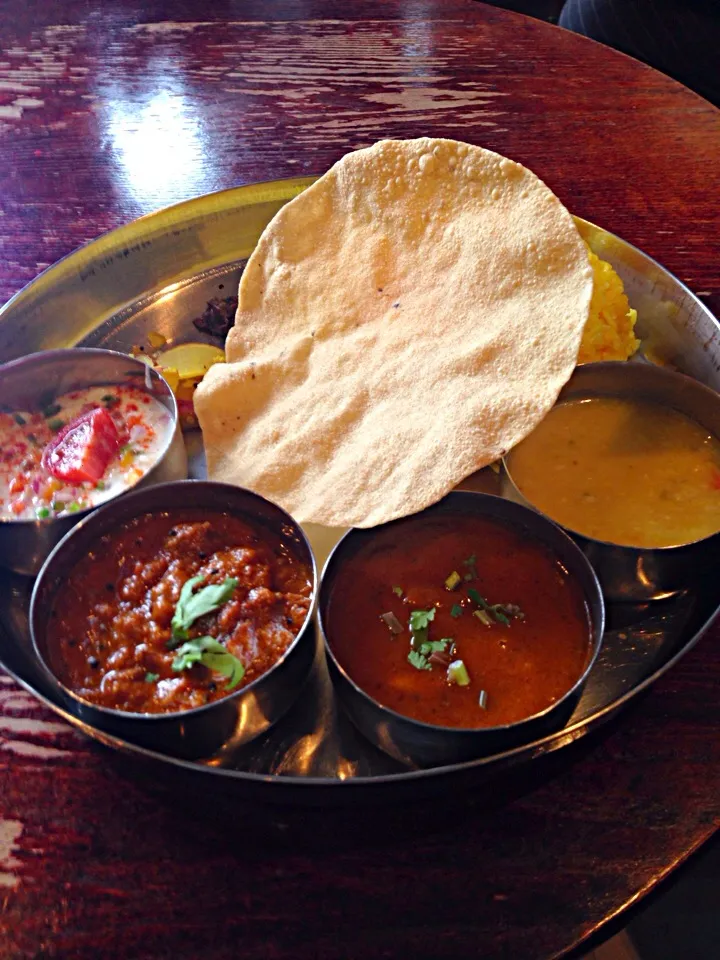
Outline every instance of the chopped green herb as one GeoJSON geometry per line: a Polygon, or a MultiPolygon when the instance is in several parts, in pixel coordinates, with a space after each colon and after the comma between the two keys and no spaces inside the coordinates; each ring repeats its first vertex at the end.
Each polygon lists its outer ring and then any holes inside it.
{"type": "Polygon", "coordinates": [[[456,589],[458,585],[462,582],[462,579],[457,571],[453,571],[445,580],[445,587],[448,591],[452,591],[456,589]]]}
{"type": "Polygon", "coordinates": [[[486,610],[482,609],[478,609],[473,612],[473,616],[479,619],[484,624],[487,626],[492,626],[492,620],[489,614],[486,610]]]}
{"type": "Polygon", "coordinates": [[[430,622],[434,620],[436,609],[432,608],[426,611],[422,610],[415,610],[411,611],[409,621],[410,629],[414,632],[429,628],[430,622]]]}
{"type": "Polygon", "coordinates": [[[58,501],[53,501],[51,505],[52,511],[57,513],[62,511],[65,507],[65,503],[58,501]]]}
{"type": "Polygon", "coordinates": [[[106,394],[101,397],[101,401],[104,403],[111,403],[116,402],[118,398],[113,394],[106,394]]]}
{"type": "Polygon", "coordinates": [[[478,575],[476,567],[476,555],[474,554],[470,556],[470,557],[463,561],[463,566],[467,567],[468,571],[463,578],[466,582],[475,579],[477,579],[478,575]]]}
{"type": "Polygon", "coordinates": [[[448,667],[447,675],[448,681],[456,684],[460,686],[466,686],[470,684],[470,677],[463,661],[461,660],[455,660],[448,667]]]}
{"type": "Polygon", "coordinates": [[[480,607],[484,609],[489,609],[489,606],[486,600],[473,588],[468,588],[468,594],[475,604],[480,607]]]}
{"type": "Polygon", "coordinates": [[[133,452],[131,443],[126,443],[120,447],[118,452],[122,455],[126,453],[133,452]]]}
{"type": "Polygon", "coordinates": [[[521,608],[516,604],[507,604],[501,605],[501,608],[507,616],[516,619],[521,620],[525,619],[525,615],[521,608]]]}
{"type": "Polygon", "coordinates": [[[450,615],[454,618],[458,618],[462,615],[463,611],[462,606],[458,604],[454,604],[450,610],[450,615]]]}
{"type": "Polygon", "coordinates": [[[492,606],[491,610],[494,616],[497,621],[506,625],[510,623],[509,619],[502,610],[502,606],[498,604],[492,606]]]}
{"type": "Polygon", "coordinates": [[[145,682],[152,683],[156,682],[160,678],[158,673],[147,672],[145,676],[145,682]]]}
{"type": "Polygon", "coordinates": [[[26,420],[19,414],[14,414],[14,419],[16,423],[17,424],[21,426],[27,425],[26,424],[26,420]]]}
{"type": "Polygon", "coordinates": [[[80,505],[76,502],[70,502],[66,508],[68,513],[75,513],[80,511],[80,505]]]}
{"type": "Polygon", "coordinates": [[[408,662],[418,670],[431,670],[432,668],[425,656],[415,650],[411,650],[408,655],[408,662]]]}
{"type": "Polygon", "coordinates": [[[50,510],[46,507],[41,507],[36,510],[36,515],[38,519],[47,519],[50,515],[50,510]]]}
{"type": "Polygon", "coordinates": [[[220,643],[211,636],[202,636],[185,642],[178,650],[172,665],[173,670],[178,672],[191,668],[195,663],[200,663],[210,669],[223,674],[228,678],[227,689],[232,689],[241,681],[245,673],[245,669],[241,661],[232,654],[220,643]]]}
{"type": "Polygon", "coordinates": [[[418,610],[411,611],[409,620],[409,624],[411,632],[411,647],[416,651],[422,643],[428,641],[429,624],[434,619],[435,613],[435,607],[427,611],[418,610]]]}
{"type": "Polygon", "coordinates": [[[419,645],[419,653],[425,656],[427,656],[434,652],[445,652],[446,646],[454,641],[450,638],[440,640],[438,641],[426,641],[419,645]]]}
{"type": "Polygon", "coordinates": [[[401,598],[403,595],[403,588],[399,586],[394,586],[393,585],[392,590],[397,596],[401,598]]]}
{"type": "Polygon", "coordinates": [[[520,608],[514,604],[499,604],[489,605],[485,598],[480,595],[477,590],[468,587],[468,594],[480,609],[476,611],[472,614],[480,619],[489,626],[491,623],[490,616],[497,622],[508,626],[510,622],[510,617],[514,617],[518,619],[524,619],[524,614],[520,608]]]}
{"type": "Polygon", "coordinates": [[[478,704],[481,709],[486,710],[487,708],[487,694],[485,690],[482,690],[479,695],[478,704]]]}
{"type": "Polygon", "coordinates": [[[238,580],[234,578],[227,578],[220,584],[213,584],[203,587],[193,594],[193,589],[204,580],[201,576],[195,576],[186,581],[182,588],[178,602],[171,623],[172,637],[167,645],[169,649],[173,649],[181,642],[188,639],[188,630],[195,620],[209,613],[213,612],[229,600],[238,584],[238,580]]]}
{"type": "Polygon", "coordinates": [[[54,403],[46,406],[42,408],[43,416],[47,419],[54,417],[61,412],[62,408],[60,404],[54,403]]]}
{"type": "Polygon", "coordinates": [[[387,625],[392,634],[396,635],[403,632],[403,626],[393,612],[389,611],[380,615],[380,619],[387,625]]]}
{"type": "Polygon", "coordinates": [[[96,482],[96,489],[102,491],[106,490],[106,485],[104,481],[100,480],[96,482]]]}
{"type": "Polygon", "coordinates": [[[59,431],[65,425],[65,421],[59,418],[55,418],[48,421],[48,427],[54,432],[59,431]]]}

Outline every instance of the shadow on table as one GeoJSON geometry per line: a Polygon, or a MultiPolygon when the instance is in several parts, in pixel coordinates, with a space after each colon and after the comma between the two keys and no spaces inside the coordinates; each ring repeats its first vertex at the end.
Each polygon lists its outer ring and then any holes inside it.
{"type": "MultiPolygon", "coordinates": [[[[269,803],[269,791],[262,789],[248,796],[246,785],[210,777],[202,773],[141,763],[136,758],[108,751],[104,756],[115,773],[164,807],[168,827],[180,845],[185,837],[228,848],[248,853],[248,847],[260,848],[269,854],[280,849],[320,853],[378,846],[407,839],[463,833],[466,826],[474,826],[564,774],[592,754],[617,725],[614,718],[602,727],[565,748],[490,776],[480,768],[438,779],[434,792],[420,791],[415,799],[410,792],[363,790],[331,794],[317,794],[310,805],[300,802],[269,803]],[[241,830],[229,829],[228,824],[241,824],[241,830]]],[[[623,711],[623,721],[635,708],[634,704],[623,711]]]]}

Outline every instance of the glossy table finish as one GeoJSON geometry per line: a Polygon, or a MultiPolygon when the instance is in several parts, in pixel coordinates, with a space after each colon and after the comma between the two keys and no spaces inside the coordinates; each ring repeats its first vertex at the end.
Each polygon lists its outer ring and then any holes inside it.
{"type": "MultiPolygon", "coordinates": [[[[596,44],[541,23],[466,0],[205,3],[69,0],[61,4],[5,0],[0,58],[0,298],[6,299],[45,266],[101,232],[164,205],[235,184],[322,171],[345,151],[385,136],[443,135],[478,143],[526,163],[577,213],[636,243],[686,282],[717,313],[720,309],[720,275],[715,248],[720,216],[720,112],[664,76],[596,44]]],[[[0,958],[36,957],[249,958],[551,958],[573,948],[655,885],[715,831],[720,821],[720,630],[716,627],[652,691],[600,733],[504,780],[411,810],[291,811],[239,806],[231,797],[180,792],[174,784],[148,782],[144,773],[77,735],[5,677],[0,683],[0,958]]]]}

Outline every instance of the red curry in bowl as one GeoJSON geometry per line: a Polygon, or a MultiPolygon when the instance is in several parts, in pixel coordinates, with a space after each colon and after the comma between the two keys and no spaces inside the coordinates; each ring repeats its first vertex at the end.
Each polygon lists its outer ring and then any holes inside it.
{"type": "Polygon", "coordinates": [[[328,601],[324,625],[330,650],[352,681],[376,702],[400,714],[432,725],[468,729],[514,724],[545,711],[561,700],[582,676],[592,656],[592,626],[583,590],[548,546],[519,529],[483,516],[450,512],[428,516],[420,515],[390,525],[366,542],[337,569],[328,601]]]}
{"type": "Polygon", "coordinates": [[[204,509],[181,509],[136,517],[98,539],[96,546],[69,572],[55,599],[48,624],[46,646],[49,665],[63,685],[83,700],[103,707],[136,713],[170,713],[195,708],[229,695],[264,674],[283,656],[305,623],[312,603],[313,571],[294,551],[292,542],[252,519],[204,509]]]}

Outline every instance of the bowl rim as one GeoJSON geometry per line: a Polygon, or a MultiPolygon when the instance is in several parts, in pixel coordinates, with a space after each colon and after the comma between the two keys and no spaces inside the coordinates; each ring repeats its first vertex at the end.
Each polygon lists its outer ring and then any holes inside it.
{"type": "MultiPolygon", "coordinates": [[[[16,358],[0,365],[0,378],[8,371],[27,365],[31,366],[42,358],[56,359],[67,356],[97,356],[101,355],[117,358],[137,366],[138,372],[150,371],[149,376],[156,376],[166,389],[169,406],[165,407],[171,415],[171,426],[161,451],[148,470],[131,485],[119,491],[109,498],[96,505],[87,507],[74,513],[40,519],[0,517],[0,527],[17,529],[20,525],[26,529],[33,527],[49,528],[72,519],[80,522],[93,513],[118,499],[136,491],[137,486],[153,474],[164,461],[172,446],[179,426],[180,418],[177,400],[170,386],[160,370],[129,354],[105,348],[83,347],[68,347],[39,351],[16,358]]],[[[76,389],[90,389],[80,387],[76,389]]]]}
{"type": "MultiPolygon", "coordinates": [[[[304,530],[290,514],[277,504],[247,488],[216,481],[193,479],[184,479],[155,485],[116,498],[99,507],[71,528],[47,556],[33,586],[28,615],[28,625],[33,651],[38,662],[52,683],[65,695],[86,710],[95,711],[109,719],[138,723],[158,723],[174,721],[208,712],[247,694],[283,665],[313,622],[319,594],[319,580],[315,556],[304,530]],[[64,684],[50,667],[42,653],[36,634],[36,619],[39,615],[39,598],[51,561],[66,548],[69,541],[95,521],[96,517],[106,512],[122,499],[123,504],[132,499],[138,499],[158,492],[180,487],[188,489],[192,485],[195,489],[204,488],[209,495],[214,491],[240,493],[280,511],[307,550],[312,574],[312,591],[307,615],[296,635],[282,655],[273,665],[249,683],[218,699],[202,705],[181,710],[154,713],[129,711],[104,706],[84,699],[64,684]]],[[[142,508],[131,516],[119,521],[115,528],[148,511],[142,508]]],[[[203,505],[196,508],[218,513],[236,512],[203,505]]],[[[58,588],[52,594],[51,611],[58,588]]]]}
{"type": "MultiPolygon", "coordinates": [[[[520,488],[513,475],[508,462],[519,443],[500,458],[505,478],[525,504],[572,536],[603,548],[627,551],[628,554],[669,553],[703,545],[720,535],[720,526],[712,533],[694,540],[660,546],[636,546],[594,537],[570,527],[539,508],[520,488]]],[[[705,384],[683,373],[643,361],[598,361],[577,366],[562,389],[566,389],[576,375],[583,377],[582,370],[588,370],[605,377],[609,372],[621,369],[626,370],[640,367],[654,372],[649,376],[684,385],[685,389],[694,390],[703,395],[720,410],[720,394],[705,384]]],[[[551,410],[570,402],[587,400],[602,397],[636,398],[644,399],[639,392],[631,391],[626,394],[617,391],[601,392],[597,390],[588,390],[584,397],[580,395],[557,400],[551,410]]],[[[698,423],[693,417],[672,404],[654,399],[648,401],[674,410],[693,422],[698,423]]],[[[702,424],[698,424],[706,429],[720,442],[720,438],[702,424]]]]}
{"type": "MultiPolygon", "coordinates": [[[[328,556],[321,573],[317,607],[317,619],[326,654],[343,679],[358,694],[388,718],[413,726],[432,735],[453,736],[461,738],[494,737],[500,734],[523,730],[524,726],[541,720],[556,710],[585,684],[602,648],[606,622],[606,613],[604,597],[595,569],[580,548],[562,528],[539,512],[498,495],[477,491],[453,490],[435,504],[415,514],[393,520],[373,528],[351,528],[342,536],[328,556]],[[484,503],[490,508],[498,502],[507,505],[509,510],[531,515],[547,528],[548,533],[569,548],[585,570],[596,593],[598,616],[597,626],[593,620],[593,599],[581,588],[590,626],[590,655],[580,675],[559,699],[542,710],[514,722],[480,727],[456,727],[428,723],[398,712],[375,699],[356,683],[335,656],[331,646],[323,615],[324,590],[330,590],[326,587],[328,570],[336,555],[348,539],[356,535],[380,531],[413,518],[421,517],[443,504],[461,499],[467,503],[484,503]]],[[[478,515],[485,516],[502,525],[518,528],[521,524],[498,518],[489,510],[477,510],[478,515]]],[[[553,552],[553,545],[545,541],[545,546],[553,552]]]]}

